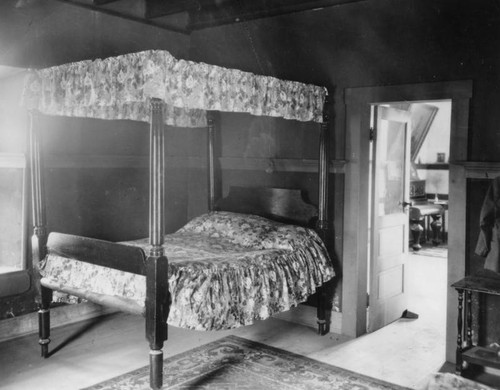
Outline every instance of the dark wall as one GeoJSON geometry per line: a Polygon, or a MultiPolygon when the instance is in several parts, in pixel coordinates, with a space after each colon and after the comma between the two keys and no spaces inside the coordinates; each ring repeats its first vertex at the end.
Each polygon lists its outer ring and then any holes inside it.
{"type": "MultiPolygon", "coordinates": [[[[148,236],[149,194],[149,124],[130,121],[113,121],[40,116],[36,122],[43,137],[43,148],[46,162],[45,173],[45,188],[47,203],[47,219],[49,231],[58,231],[115,241],[131,240],[148,236]],[[99,162],[93,164],[91,160],[98,158],[99,162]]],[[[182,163],[167,167],[166,176],[166,231],[171,232],[179,228],[187,218],[189,197],[187,193],[187,186],[191,173],[182,163]]],[[[199,142],[194,139],[203,129],[185,129],[167,128],[167,156],[182,156],[184,163],[187,157],[198,156],[199,142]]]]}
{"type": "Polygon", "coordinates": [[[52,0],[25,1],[28,5],[16,8],[17,0],[0,1],[0,64],[10,66],[39,68],[87,59],[101,58],[150,49],[167,49],[175,56],[186,56],[190,37],[155,27],[123,19],[52,0]]]}
{"type": "Polygon", "coordinates": [[[497,3],[486,0],[471,1],[431,0],[380,0],[359,2],[312,11],[204,30],[192,35],[190,54],[193,59],[254,72],[327,86],[333,90],[336,120],[335,131],[338,136],[336,149],[338,158],[343,158],[344,107],[343,96],[344,88],[469,79],[474,80],[474,97],[472,103],[472,133],[470,160],[500,161],[498,131],[499,111],[489,109],[500,101],[500,56],[497,49],[500,43],[500,11],[497,3]]]}

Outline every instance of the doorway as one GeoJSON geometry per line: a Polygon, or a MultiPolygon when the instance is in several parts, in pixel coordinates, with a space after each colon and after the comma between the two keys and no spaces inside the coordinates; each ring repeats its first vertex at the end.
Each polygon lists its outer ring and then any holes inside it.
{"type": "MultiPolygon", "coordinates": [[[[373,332],[402,317],[409,318],[423,314],[422,323],[431,318],[431,325],[436,327],[434,334],[445,334],[446,288],[447,231],[449,187],[449,161],[451,114],[451,100],[438,101],[397,102],[371,105],[370,135],[369,206],[370,211],[369,230],[367,290],[368,298],[367,332],[373,332]]],[[[440,342],[444,345],[444,338],[440,342]]]]}
{"type": "MultiPolygon", "coordinates": [[[[369,135],[371,106],[378,103],[441,100],[451,100],[451,118],[450,137],[453,147],[450,151],[449,160],[449,190],[448,249],[447,280],[457,280],[465,275],[465,177],[462,162],[467,160],[467,147],[469,102],[472,95],[472,81],[448,82],[381,87],[357,88],[347,89],[345,94],[346,112],[346,150],[345,193],[342,310],[342,333],[353,337],[357,337],[366,333],[367,315],[366,297],[369,253],[368,249],[369,235],[366,222],[370,219],[368,174],[370,141],[369,135]]],[[[446,360],[453,363],[456,344],[456,324],[455,291],[447,286],[446,331],[446,360]]]]}

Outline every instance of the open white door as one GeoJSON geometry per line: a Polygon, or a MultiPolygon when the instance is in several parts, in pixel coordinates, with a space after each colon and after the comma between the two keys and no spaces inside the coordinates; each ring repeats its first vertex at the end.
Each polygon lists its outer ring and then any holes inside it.
{"type": "Polygon", "coordinates": [[[370,254],[369,318],[367,331],[372,332],[400,318],[406,307],[405,290],[406,266],[406,260],[408,253],[408,234],[409,228],[408,211],[409,189],[410,145],[410,116],[409,112],[385,106],[374,106],[374,135],[372,175],[373,180],[372,203],[372,222],[370,254]]]}

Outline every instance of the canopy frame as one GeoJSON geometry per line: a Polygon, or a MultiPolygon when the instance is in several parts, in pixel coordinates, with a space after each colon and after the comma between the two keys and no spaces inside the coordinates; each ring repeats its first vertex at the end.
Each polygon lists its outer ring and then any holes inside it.
{"type": "MultiPolygon", "coordinates": [[[[150,123],[150,152],[149,247],[146,256],[144,271],[146,278],[146,337],[150,346],[150,383],[153,390],[162,388],[163,345],[168,336],[167,321],[170,303],[168,288],[168,278],[161,277],[168,273],[168,260],[163,251],[165,224],[165,125],[169,122],[164,118],[180,108],[175,105],[172,110],[167,101],[151,95],[144,100],[149,106],[149,114],[132,117],[107,117],[101,119],[126,119],[145,120],[150,123]]],[[[71,64],[31,73],[26,84],[24,103],[30,108],[30,165],[32,181],[32,206],[34,228],[32,240],[33,262],[35,267],[40,266],[47,253],[47,235],[43,175],[43,161],[41,147],[41,136],[35,122],[39,114],[74,116],[83,116],[84,111],[66,107],[61,110],[57,109],[57,102],[44,97],[43,92],[48,85],[54,86],[57,70],[78,69],[77,64],[71,64]],[[35,105],[30,96],[35,91],[35,105]],[[43,79],[46,74],[50,76],[44,83],[43,79]],[[41,86],[41,90],[37,91],[36,85],[41,86]]],[[[328,215],[329,137],[329,126],[327,110],[327,89],[306,85],[305,90],[311,89],[315,108],[305,114],[290,118],[288,107],[284,112],[270,112],[271,116],[282,116],[289,119],[308,120],[321,123],[318,166],[319,206],[319,217],[316,228],[321,238],[327,242],[329,226],[328,215]],[[316,106],[319,102],[321,106],[319,119],[316,106]]],[[[214,211],[217,196],[218,170],[218,160],[215,150],[217,128],[212,104],[207,106],[202,110],[189,106],[197,115],[202,112],[205,120],[190,122],[198,127],[202,122],[208,130],[207,155],[208,207],[210,211],[214,211]]],[[[42,357],[49,357],[48,346],[50,342],[50,314],[49,307],[52,300],[52,290],[37,283],[38,292],[37,299],[39,306],[39,339],[42,357]]],[[[318,294],[318,332],[324,335],[328,330],[328,322],[326,318],[325,289],[321,288],[318,294]]],[[[296,87],[300,87],[300,83],[291,82],[296,87]]],[[[84,117],[100,117],[93,114],[84,117]]],[[[161,58],[171,59],[167,55],[161,58]]]]}

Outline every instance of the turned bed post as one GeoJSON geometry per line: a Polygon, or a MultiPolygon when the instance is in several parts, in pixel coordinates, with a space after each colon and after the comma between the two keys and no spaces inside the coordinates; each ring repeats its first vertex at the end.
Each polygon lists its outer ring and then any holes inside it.
{"type": "MultiPolygon", "coordinates": [[[[323,111],[323,121],[321,125],[319,147],[319,154],[318,169],[319,173],[318,177],[319,193],[319,214],[316,229],[321,238],[327,246],[328,239],[327,235],[329,223],[328,220],[328,187],[329,165],[329,133],[328,96],[326,96],[323,111]]],[[[318,333],[322,335],[328,333],[329,322],[326,317],[326,304],[327,299],[325,286],[321,286],[317,291],[318,295],[317,311],[318,333]]]]}
{"type": "Polygon", "coordinates": [[[208,209],[210,212],[215,210],[216,196],[216,168],[215,145],[216,139],[215,118],[215,114],[211,111],[207,111],[207,125],[208,129],[207,148],[208,170],[208,175],[207,179],[208,183],[208,209]]]}
{"type": "Polygon", "coordinates": [[[39,307],[38,315],[39,321],[39,343],[41,347],[41,356],[45,358],[48,357],[48,346],[50,342],[50,304],[52,300],[52,290],[44,287],[40,284],[39,265],[44,259],[47,253],[47,235],[43,175],[43,163],[41,155],[41,138],[40,131],[37,126],[39,112],[32,110],[29,113],[29,152],[31,176],[32,212],[33,233],[31,241],[32,249],[32,264],[34,272],[34,277],[36,285],[36,301],[39,307]]]}
{"type": "Polygon", "coordinates": [[[163,345],[167,337],[167,323],[169,308],[168,275],[168,261],[163,250],[165,223],[165,141],[163,117],[163,102],[158,99],[151,100],[150,149],[150,193],[149,216],[149,246],[147,254],[146,265],[146,337],[150,346],[150,386],[154,389],[161,389],[163,382],[163,345]]]}

